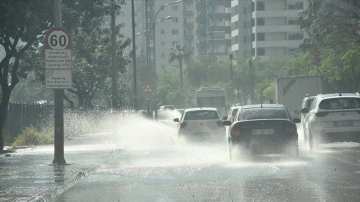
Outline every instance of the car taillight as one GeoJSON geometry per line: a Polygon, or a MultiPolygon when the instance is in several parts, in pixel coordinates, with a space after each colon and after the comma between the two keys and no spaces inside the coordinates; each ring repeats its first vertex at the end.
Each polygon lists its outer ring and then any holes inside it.
{"type": "Polygon", "coordinates": [[[180,128],[185,128],[187,124],[186,122],[181,122],[180,124],[180,128]]]}
{"type": "Polygon", "coordinates": [[[223,121],[219,121],[221,120],[217,121],[217,125],[220,127],[223,127],[223,121]]]}
{"type": "Polygon", "coordinates": [[[287,134],[291,134],[290,135],[296,134],[297,130],[296,132],[296,126],[292,125],[293,124],[288,124],[285,129],[287,134]]]}
{"type": "Polygon", "coordinates": [[[323,117],[327,116],[328,112],[317,112],[315,113],[316,117],[323,117]]]}
{"type": "Polygon", "coordinates": [[[240,128],[236,127],[238,128],[233,128],[231,131],[231,136],[232,138],[236,138],[240,136],[241,135],[240,130],[240,128]]]}

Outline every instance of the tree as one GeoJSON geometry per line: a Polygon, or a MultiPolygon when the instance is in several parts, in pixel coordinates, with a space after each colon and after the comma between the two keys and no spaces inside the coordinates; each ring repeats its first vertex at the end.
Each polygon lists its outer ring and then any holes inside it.
{"type": "MultiPolygon", "coordinates": [[[[73,32],[74,39],[74,43],[73,47],[74,53],[73,78],[73,87],[67,91],[75,94],[78,98],[78,104],[81,108],[86,109],[93,108],[92,99],[98,94],[104,90],[106,84],[105,80],[112,75],[110,70],[111,64],[111,49],[108,47],[111,47],[111,38],[109,30],[101,28],[102,17],[95,20],[83,30],[73,32]]],[[[123,50],[130,45],[130,39],[128,39],[123,42],[118,40],[116,50],[117,72],[125,73],[126,71],[125,66],[130,62],[129,58],[123,55],[123,50]]],[[[119,33],[120,26],[116,30],[119,33]]]]}
{"type": "Polygon", "coordinates": [[[52,6],[51,2],[46,0],[40,1],[12,0],[2,0],[0,4],[0,47],[5,51],[5,55],[0,62],[0,81],[2,96],[1,95],[0,112],[0,152],[3,151],[4,142],[3,139],[3,131],[7,114],[7,110],[11,93],[14,88],[19,81],[19,72],[23,72],[27,71],[20,66],[20,60],[24,54],[32,45],[36,41],[43,37],[51,22],[52,17],[51,16],[52,6]]]}
{"type": "MultiPolygon", "coordinates": [[[[7,110],[11,93],[14,88],[19,81],[19,77],[26,76],[28,72],[32,70],[33,66],[24,64],[20,62],[26,52],[31,48],[38,49],[42,45],[40,42],[48,29],[53,26],[53,2],[46,0],[38,0],[34,1],[22,0],[2,0],[0,4],[0,48],[5,52],[5,56],[0,60],[0,79],[1,91],[0,114],[0,153],[3,149],[3,131],[7,114],[7,110]]],[[[70,30],[74,28],[82,27],[91,21],[93,17],[102,16],[106,14],[105,0],[82,1],[80,0],[63,0],[63,26],[70,30]]]]}
{"type": "Polygon", "coordinates": [[[184,86],[183,75],[183,61],[185,53],[184,52],[184,47],[182,47],[179,43],[175,43],[170,49],[169,58],[169,62],[172,62],[176,60],[178,61],[179,67],[180,80],[181,88],[185,87],[184,86]]]}

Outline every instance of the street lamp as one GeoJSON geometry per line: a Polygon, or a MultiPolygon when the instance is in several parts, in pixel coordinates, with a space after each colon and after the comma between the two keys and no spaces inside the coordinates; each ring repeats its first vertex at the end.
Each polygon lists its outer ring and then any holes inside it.
{"type": "MultiPolygon", "coordinates": [[[[177,4],[183,1],[181,0],[177,0],[177,1],[169,3],[162,5],[156,13],[153,19],[152,24],[153,45],[153,53],[154,59],[153,57],[154,72],[156,76],[156,58],[155,41],[155,34],[156,26],[157,22],[156,24],[156,19],[159,13],[167,7],[171,5],[177,4]]],[[[164,19],[171,19],[171,16],[168,16],[164,19]]]]}
{"type": "MultiPolygon", "coordinates": [[[[177,4],[181,2],[182,2],[182,0],[178,0],[173,2],[165,4],[160,7],[155,14],[153,19],[152,22],[151,30],[148,31],[152,31],[153,51],[153,64],[154,74],[156,77],[156,55],[155,42],[156,24],[157,24],[156,20],[159,13],[167,7],[171,5],[177,4]]],[[[147,68],[148,70],[146,71],[149,71],[149,57],[150,59],[149,47],[146,49],[148,50],[147,55],[148,55],[147,60],[148,58],[147,68]]],[[[157,115],[156,98],[156,91],[155,87],[155,117],[157,120],[157,115]]],[[[164,19],[171,19],[171,16],[169,16],[164,19]]],[[[156,84],[154,84],[154,86],[156,86],[156,84]]],[[[149,39],[148,37],[147,40],[149,39]]],[[[156,83],[156,81],[154,82],[156,83]]],[[[148,43],[147,44],[148,46],[148,43]]],[[[149,105],[148,106],[149,108],[149,105]]]]}

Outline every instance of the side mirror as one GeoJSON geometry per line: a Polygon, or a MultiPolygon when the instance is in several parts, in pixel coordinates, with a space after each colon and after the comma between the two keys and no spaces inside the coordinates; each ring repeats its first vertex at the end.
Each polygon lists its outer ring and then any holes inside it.
{"type": "Polygon", "coordinates": [[[309,112],[308,108],[303,108],[299,111],[302,113],[308,113],[309,112]]]}
{"type": "Polygon", "coordinates": [[[229,126],[233,123],[231,121],[225,120],[224,122],[223,120],[223,125],[228,126],[229,126]]]}
{"type": "Polygon", "coordinates": [[[302,121],[298,118],[294,118],[293,121],[295,123],[300,123],[302,121]]]}
{"type": "Polygon", "coordinates": [[[175,122],[180,122],[179,118],[176,118],[172,120],[175,122]]]}
{"type": "Polygon", "coordinates": [[[224,115],[223,120],[227,120],[227,116],[225,116],[224,115]]]}

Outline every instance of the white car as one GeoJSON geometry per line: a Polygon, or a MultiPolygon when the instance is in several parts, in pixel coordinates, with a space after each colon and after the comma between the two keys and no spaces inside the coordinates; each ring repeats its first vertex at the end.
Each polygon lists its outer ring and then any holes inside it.
{"type": "Polygon", "coordinates": [[[178,136],[185,139],[192,140],[224,140],[224,136],[225,132],[223,122],[220,117],[219,111],[215,108],[202,108],[193,108],[185,109],[183,114],[180,119],[177,118],[173,120],[178,123],[178,136]]]}
{"type": "Polygon", "coordinates": [[[310,150],[316,147],[318,143],[324,142],[345,141],[360,141],[360,97],[359,93],[337,93],[335,94],[321,94],[316,96],[311,111],[306,107],[301,109],[301,113],[307,113],[307,114],[304,120],[304,129],[305,139],[309,142],[310,150]]]}

